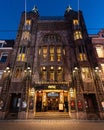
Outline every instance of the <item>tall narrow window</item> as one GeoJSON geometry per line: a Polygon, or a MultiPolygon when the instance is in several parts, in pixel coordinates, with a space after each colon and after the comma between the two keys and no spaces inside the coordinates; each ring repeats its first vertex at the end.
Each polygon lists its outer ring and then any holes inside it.
{"type": "Polygon", "coordinates": [[[43,60],[46,61],[47,59],[47,47],[43,47],[43,60]]]}
{"type": "Polygon", "coordinates": [[[26,31],[25,30],[22,34],[22,38],[20,39],[25,40],[31,41],[30,40],[30,35],[31,37],[30,32],[26,31]]]}
{"type": "Polygon", "coordinates": [[[83,46],[79,46],[78,50],[79,52],[79,60],[82,61],[86,61],[87,59],[85,51],[85,47],[83,46]]]}
{"type": "Polygon", "coordinates": [[[81,31],[75,31],[74,34],[74,40],[81,39],[82,39],[82,35],[81,31]]]}
{"type": "Polygon", "coordinates": [[[50,61],[54,61],[54,47],[50,47],[50,61]]]}
{"type": "Polygon", "coordinates": [[[41,48],[38,49],[38,53],[40,56],[41,52],[41,48]]]}
{"type": "Polygon", "coordinates": [[[55,67],[51,66],[49,74],[50,76],[49,77],[50,81],[54,81],[55,79],[55,73],[54,68],[55,67]]]}
{"type": "Polygon", "coordinates": [[[8,53],[7,52],[3,52],[1,55],[0,60],[1,63],[5,63],[7,61],[8,53]]]}
{"type": "Polygon", "coordinates": [[[19,53],[18,54],[17,61],[26,61],[26,48],[27,47],[23,46],[19,48],[19,53]]]}
{"type": "Polygon", "coordinates": [[[57,70],[57,81],[62,81],[62,67],[59,66],[57,70]]]}
{"type": "Polygon", "coordinates": [[[88,67],[82,67],[81,70],[82,74],[82,78],[83,80],[91,78],[90,72],[88,67]]]}
{"type": "Polygon", "coordinates": [[[31,28],[31,20],[27,19],[25,25],[24,24],[24,29],[29,31],[31,28]]]}
{"type": "Polygon", "coordinates": [[[74,29],[78,29],[79,25],[79,23],[77,19],[76,19],[74,20],[73,21],[74,29]]]}
{"type": "Polygon", "coordinates": [[[41,69],[42,73],[42,80],[45,81],[47,80],[47,74],[46,67],[42,67],[41,69]]]}
{"type": "Polygon", "coordinates": [[[97,54],[99,58],[104,58],[104,47],[102,46],[96,46],[96,48],[97,54]]]}
{"type": "Polygon", "coordinates": [[[20,79],[21,77],[22,79],[22,68],[20,67],[16,67],[15,72],[14,78],[20,79]]]}
{"type": "Polygon", "coordinates": [[[60,62],[61,60],[61,47],[58,47],[57,50],[57,61],[60,62]]]}

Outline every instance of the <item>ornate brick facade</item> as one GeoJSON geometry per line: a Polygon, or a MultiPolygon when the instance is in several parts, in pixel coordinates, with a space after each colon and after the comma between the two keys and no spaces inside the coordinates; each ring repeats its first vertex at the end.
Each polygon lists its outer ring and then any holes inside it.
{"type": "Polygon", "coordinates": [[[6,77],[7,78],[2,80],[5,82],[4,86],[8,88],[5,94],[5,98],[1,98],[1,103],[3,104],[1,108],[1,118],[8,118],[13,116],[20,119],[24,119],[33,118],[40,112],[59,112],[59,114],[62,112],[70,116],[68,118],[81,119],[104,119],[104,106],[102,105],[104,100],[104,93],[103,86],[99,72],[98,60],[97,60],[91,39],[88,35],[84,21],[84,19],[81,11],[77,12],[69,8],[66,9],[64,17],[40,17],[38,12],[36,8],[36,9],[25,14],[24,11],[22,14],[19,29],[15,43],[12,55],[12,59],[10,61],[11,74],[6,77]]]}

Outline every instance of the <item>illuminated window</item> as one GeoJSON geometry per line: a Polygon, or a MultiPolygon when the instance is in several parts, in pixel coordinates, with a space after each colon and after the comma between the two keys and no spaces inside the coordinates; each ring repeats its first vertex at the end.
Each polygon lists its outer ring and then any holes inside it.
{"type": "Polygon", "coordinates": [[[104,58],[104,50],[103,46],[96,46],[96,49],[98,57],[103,58],[104,58]]]}
{"type": "Polygon", "coordinates": [[[49,72],[49,79],[50,81],[54,81],[55,79],[55,74],[54,67],[52,65],[49,72]]]}
{"type": "Polygon", "coordinates": [[[31,20],[26,20],[26,22],[24,26],[25,30],[30,30],[31,26],[31,20]]]}
{"type": "Polygon", "coordinates": [[[54,47],[50,47],[50,61],[54,61],[54,47]]]}
{"type": "Polygon", "coordinates": [[[47,57],[47,47],[43,47],[43,60],[46,61],[47,57]]]}
{"type": "Polygon", "coordinates": [[[41,49],[40,47],[38,51],[39,55],[41,54],[41,49]]]}
{"type": "Polygon", "coordinates": [[[75,19],[74,21],[73,19],[73,24],[76,25],[80,24],[79,23],[77,19],[75,19]]]}
{"type": "Polygon", "coordinates": [[[76,19],[74,20],[73,21],[74,29],[78,29],[79,25],[79,23],[77,19],[76,19]]]}
{"type": "Polygon", "coordinates": [[[0,61],[1,63],[5,63],[7,61],[8,53],[6,52],[2,52],[4,53],[1,53],[0,61]]]}
{"type": "Polygon", "coordinates": [[[57,70],[57,81],[62,81],[62,67],[59,66],[57,70]]]}
{"type": "Polygon", "coordinates": [[[84,80],[90,78],[91,78],[90,72],[88,67],[82,67],[81,69],[82,75],[82,79],[84,80]]]}
{"type": "Polygon", "coordinates": [[[30,40],[30,36],[31,36],[29,32],[25,31],[22,33],[22,38],[20,39],[25,40],[31,41],[30,40]]]}
{"type": "Polygon", "coordinates": [[[86,61],[87,59],[84,46],[79,46],[78,50],[79,48],[78,52],[79,50],[79,60],[82,61],[86,61]]]}
{"type": "Polygon", "coordinates": [[[75,31],[74,34],[74,40],[81,39],[82,39],[82,35],[81,31],[75,31]]]}
{"type": "Polygon", "coordinates": [[[104,64],[101,64],[101,67],[104,74],[104,64]]]}
{"type": "Polygon", "coordinates": [[[45,65],[43,68],[42,66],[42,80],[45,81],[47,80],[47,73],[45,65]]]}
{"type": "Polygon", "coordinates": [[[61,47],[58,47],[57,50],[57,61],[60,62],[61,60],[61,47]]]}
{"type": "Polygon", "coordinates": [[[24,46],[19,48],[19,52],[17,57],[17,61],[26,61],[26,47],[24,46]]]}
{"type": "Polygon", "coordinates": [[[15,78],[19,79],[22,78],[22,72],[23,72],[21,67],[16,67],[14,77],[15,78]]]}

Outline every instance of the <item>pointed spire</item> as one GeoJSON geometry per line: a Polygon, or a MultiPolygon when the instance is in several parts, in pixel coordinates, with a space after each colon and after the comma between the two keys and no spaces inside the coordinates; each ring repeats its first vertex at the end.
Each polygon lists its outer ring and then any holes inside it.
{"type": "Polygon", "coordinates": [[[69,5],[66,9],[67,13],[68,12],[73,9],[71,7],[71,6],[69,5]]]}
{"type": "Polygon", "coordinates": [[[36,6],[34,4],[33,10],[32,8],[32,12],[37,13],[38,13],[38,10],[36,6]]]}

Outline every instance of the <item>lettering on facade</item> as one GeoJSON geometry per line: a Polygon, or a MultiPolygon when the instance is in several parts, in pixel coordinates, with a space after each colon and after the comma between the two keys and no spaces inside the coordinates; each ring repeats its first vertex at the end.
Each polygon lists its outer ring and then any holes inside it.
{"type": "Polygon", "coordinates": [[[56,86],[54,85],[50,85],[49,84],[48,89],[56,89],[56,86]]]}

